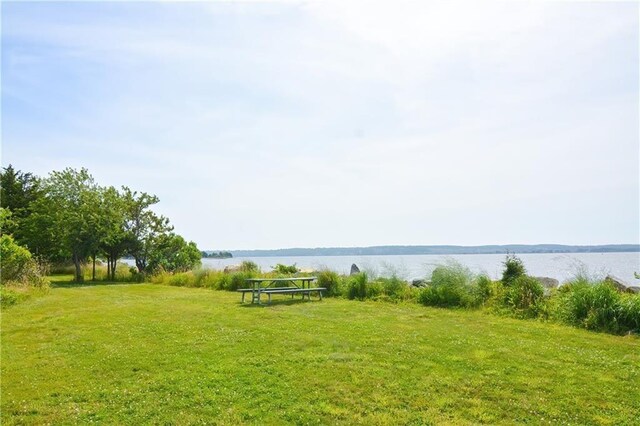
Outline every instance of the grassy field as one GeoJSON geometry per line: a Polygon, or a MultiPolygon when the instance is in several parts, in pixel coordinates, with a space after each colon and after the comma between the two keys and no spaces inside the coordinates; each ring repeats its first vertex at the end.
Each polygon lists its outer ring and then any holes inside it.
{"type": "Polygon", "coordinates": [[[619,337],[550,324],[502,318],[471,311],[440,310],[423,306],[327,299],[321,302],[281,302],[265,308],[239,304],[239,294],[215,291],[144,284],[61,286],[2,312],[2,424],[86,423],[157,424],[337,424],[439,424],[498,423],[636,424],[640,418],[640,338],[619,337]]]}

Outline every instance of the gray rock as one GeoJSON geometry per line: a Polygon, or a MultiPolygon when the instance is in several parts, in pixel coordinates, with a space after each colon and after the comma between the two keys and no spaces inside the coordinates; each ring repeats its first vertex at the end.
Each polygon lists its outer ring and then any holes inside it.
{"type": "Polygon", "coordinates": [[[414,287],[418,287],[420,288],[428,286],[429,283],[426,280],[422,279],[413,279],[411,285],[414,287]]]}
{"type": "Polygon", "coordinates": [[[229,265],[224,267],[224,273],[229,273],[238,272],[242,271],[242,265],[229,265]]]}
{"type": "Polygon", "coordinates": [[[356,264],[352,264],[351,267],[350,271],[350,275],[354,275],[360,273],[360,269],[358,268],[356,264]]]}
{"type": "Polygon", "coordinates": [[[635,293],[637,288],[638,287],[633,287],[628,283],[621,279],[615,276],[611,275],[607,275],[607,276],[604,281],[607,281],[611,283],[618,291],[622,292],[626,292],[635,293]]]}
{"type": "Polygon", "coordinates": [[[556,279],[548,277],[533,277],[537,280],[544,286],[542,287],[549,289],[558,288],[560,282],[556,279]]]}

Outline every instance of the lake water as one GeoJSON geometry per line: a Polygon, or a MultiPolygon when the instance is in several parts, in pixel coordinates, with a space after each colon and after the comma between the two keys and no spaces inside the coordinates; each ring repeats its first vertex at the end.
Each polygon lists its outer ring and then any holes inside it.
{"type": "MultiPolygon", "coordinates": [[[[266,271],[278,263],[288,265],[295,264],[302,269],[320,269],[325,267],[340,273],[349,274],[351,264],[355,263],[361,270],[365,270],[377,275],[388,276],[395,272],[399,276],[405,279],[428,278],[434,267],[450,259],[454,259],[476,272],[485,272],[495,279],[501,277],[505,254],[471,254],[466,255],[399,255],[377,256],[310,256],[288,257],[240,257],[229,259],[202,259],[203,267],[221,269],[229,265],[236,265],[245,260],[253,261],[266,271]]],[[[640,285],[640,280],[634,278],[634,272],[640,272],[640,252],[631,253],[573,253],[551,254],[518,254],[530,275],[552,277],[562,282],[572,277],[581,268],[593,276],[602,277],[611,274],[623,279],[632,285],[640,285]]]]}

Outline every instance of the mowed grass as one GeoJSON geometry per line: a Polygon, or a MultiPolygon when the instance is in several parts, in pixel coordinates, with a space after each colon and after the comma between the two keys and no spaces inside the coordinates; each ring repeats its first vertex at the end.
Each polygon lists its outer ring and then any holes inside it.
{"type": "Polygon", "coordinates": [[[600,334],[551,324],[502,318],[477,312],[425,308],[418,305],[334,300],[290,303],[283,297],[267,308],[239,304],[239,294],[207,290],[138,284],[54,288],[48,293],[2,312],[2,424],[88,423],[121,424],[433,424],[503,423],[638,424],[640,417],[640,338],[600,334]]]}

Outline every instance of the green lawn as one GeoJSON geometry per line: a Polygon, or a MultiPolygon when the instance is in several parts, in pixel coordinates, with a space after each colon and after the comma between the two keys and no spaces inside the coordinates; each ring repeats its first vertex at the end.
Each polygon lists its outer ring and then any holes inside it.
{"type": "Polygon", "coordinates": [[[45,296],[30,299],[2,313],[2,424],[86,423],[163,424],[219,423],[224,424],[353,424],[504,423],[638,424],[640,417],[640,338],[600,334],[552,324],[501,318],[477,312],[432,309],[413,304],[400,305],[327,299],[320,302],[276,303],[269,307],[240,306],[238,294],[206,290],[137,284],[54,288],[45,296]]]}

